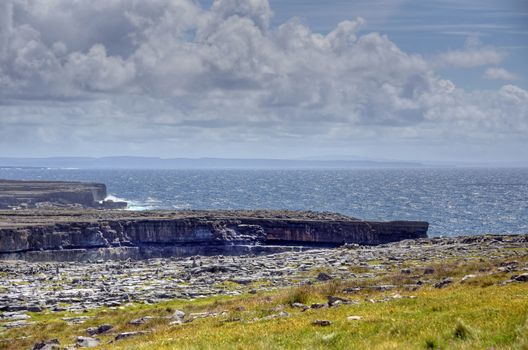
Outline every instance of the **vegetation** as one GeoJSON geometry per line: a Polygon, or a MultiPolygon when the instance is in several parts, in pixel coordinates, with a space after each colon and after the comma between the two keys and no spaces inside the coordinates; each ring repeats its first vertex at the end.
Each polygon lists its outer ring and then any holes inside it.
{"type": "MultiPolygon", "coordinates": [[[[271,292],[260,292],[234,297],[216,297],[191,301],[176,300],[156,305],[137,304],[119,308],[94,310],[78,315],[62,313],[31,313],[33,324],[24,328],[8,330],[0,334],[0,349],[27,349],[40,340],[58,338],[62,344],[74,344],[77,336],[86,336],[86,328],[108,323],[115,327],[108,332],[97,336],[102,342],[101,349],[268,349],[289,348],[324,349],[528,349],[528,283],[517,282],[505,283],[513,275],[500,267],[510,262],[484,259],[475,263],[465,260],[427,266],[427,277],[436,280],[451,276],[454,282],[443,288],[434,288],[431,284],[414,291],[405,288],[407,274],[396,270],[379,280],[362,280],[363,286],[392,282],[400,287],[389,291],[366,288],[352,294],[343,292],[361,283],[356,280],[331,281],[271,292]],[[176,310],[183,310],[188,314],[207,311],[216,315],[181,324],[171,324],[171,317],[176,310]],[[311,304],[327,302],[327,296],[337,296],[349,299],[353,303],[305,310],[291,305],[295,303],[311,304]],[[62,317],[91,316],[86,323],[78,325],[67,325],[62,317]],[[142,331],[147,333],[118,341],[114,340],[116,333],[142,331]],[[141,325],[130,325],[129,320],[152,315],[151,320],[141,325]],[[330,320],[330,326],[313,325],[314,320],[330,320]],[[465,274],[475,274],[472,278],[461,281],[465,274]]],[[[518,260],[526,264],[525,256],[518,260]]]]}

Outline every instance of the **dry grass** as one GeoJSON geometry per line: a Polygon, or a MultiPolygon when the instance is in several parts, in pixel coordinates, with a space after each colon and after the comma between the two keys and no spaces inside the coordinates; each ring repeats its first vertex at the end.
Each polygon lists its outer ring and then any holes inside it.
{"type": "MultiPolygon", "coordinates": [[[[77,335],[84,335],[87,327],[110,323],[116,327],[108,334],[99,336],[104,343],[112,340],[118,332],[147,330],[148,334],[104,345],[101,349],[281,349],[340,349],[344,348],[379,349],[528,349],[528,284],[516,283],[500,284],[511,276],[496,269],[501,265],[506,265],[511,262],[470,259],[431,265],[433,272],[424,275],[421,266],[413,266],[411,276],[436,280],[451,276],[456,282],[440,290],[427,286],[411,293],[400,287],[388,293],[363,289],[352,296],[341,292],[352,285],[370,285],[380,283],[406,284],[412,277],[396,269],[384,276],[375,280],[333,281],[325,283],[235,297],[218,297],[193,301],[175,301],[154,305],[134,305],[121,310],[93,310],[86,315],[94,317],[84,324],[68,326],[59,318],[73,315],[59,314],[33,314],[34,326],[0,333],[0,349],[28,349],[38,340],[59,338],[62,344],[73,344],[77,335]],[[325,301],[330,294],[361,301],[361,303],[303,311],[289,306],[296,301],[306,304],[325,301]],[[192,312],[225,312],[222,316],[200,319],[181,325],[170,325],[170,317],[177,308],[183,310],[188,314],[192,312]],[[155,316],[154,320],[140,326],[128,325],[129,321],[146,315],[155,316]],[[312,326],[312,320],[327,319],[333,322],[329,327],[312,326]],[[261,320],[265,316],[277,314],[280,310],[288,312],[290,317],[261,320]],[[478,276],[461,283],[461,278],[470,273],[478,276]],[[361,316],[360,320],[348,321],[347,316],[361,316]],[[404,298],[390,298],[395,293],[401,294],[404,298]],[[372,303],[370,299],[387,301],[372,303]],[[412,294],[415,298],[405,298],[412,294]]],[[[518,260],[527,261],[526,255],[518,260]]]]}

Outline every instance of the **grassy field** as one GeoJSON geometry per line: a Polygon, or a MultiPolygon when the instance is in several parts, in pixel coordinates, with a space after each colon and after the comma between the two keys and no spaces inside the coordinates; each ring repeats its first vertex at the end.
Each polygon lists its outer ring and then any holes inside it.
{"type": "MultiPolygon", "coordinates": [[[[109,332],[96,336],[102,341],[101,349],[277,349],[281,348],[326,349],[528,349],[528,283],[517,282],[505,283],[513,274],[499,267],[512,262],[480,259],[475,262],[459,261],[445,262],[430,266],[434,272],[428,274],[428,278],[439,280],[450,276],[454,282],[443,288],[427,285],[415,290],[406,289],[408,275],[396,270],[378,280],[337,280],[289,289],[230,297],[219,297],[189,301],[176,300],[156,305],[131,305],[115,309],[98,309],[80,315],[91,317],[82,325],[67,325],[61,318],[79,315],[60,313],[31,313],[33,324],[24,328],[8,330],[0,334],[0,349],[30,349],[37,341],[56,338],[64,345],[74,344],[77,336],[86,336],[86,328],[108,323],[114,326],[109,332]],[[313,303],[324,303],[330,295],[346,298],[354,303],[306,310],[292,307],[292,303],[299,302],[309,305],[313,303]],[[171,325],[171,317],[177,309],[185,311],[188,318],[191,313],[207,312],[213,315],[178,325],[171,325]],[[378,291],[367,288],[350,294],[344,292],[358,286],[381,285],[390,283],[400,286],[389,291],[378,291]],[[144,330],[145,333],[121,340],[113,340],[118,333],[144,330]],[[141,325],[130,325],[129,320],[151,315],[152,319],[141,325]],[[329,326],[313,325],[314,320],[327,320],[332,322],[329,326]],[[470,273],[476,275],[462,282],[462,277],[470,273]],[[349,316],[359,316],[350,321],[349,316]]],[[[527,257],[524,253],[516,262],[526,266],[527,257]]]]}

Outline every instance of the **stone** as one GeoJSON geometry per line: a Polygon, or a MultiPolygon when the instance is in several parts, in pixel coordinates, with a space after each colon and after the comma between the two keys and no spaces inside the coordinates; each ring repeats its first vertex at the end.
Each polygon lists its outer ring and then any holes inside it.
{"type": "Polygon", "coordinates": [[[173,319],[183,319],[185,317],[186,313],[184,311],[180,310],[176,310],[172,316],[173,319]]]}
{"type": "Polygon", "coordinates": [[[271,308],[270,311],[272,311],[276,312],[284,310],[284,305],[280,304],[278,305],[277,305],[271,308]]]}
{"type": "Polygon", "coordinates": [[[321,303],[314,303],[312,304],[311,304],[310,308],[313,309],[323,308],[324,307],[328,305],[321,303]]]}
{"type": "Polygon", "coordinates": [[[261,320],[268,320],[278,318],[282,318],[289,317],[290,315],[288,312],[282,311],[281,312],[263,317],[261,320]]]}
{"type": "Polygon", "coordinates": [[[519,282],[528,282],[528,273],[523,273],[523,274],[513,277],[512,280],[519,282]]]}
{"type": "Polygon", "coordinates": [[[80,336],[78,338],[77,336],[76,343],[77,347],[82,347],[89,348],[98,346],[100,344],[100,340],[96,338],[80,336]]]}
{"type": "Polygon", "coordinates": [[[51,339],[53,340],[48,340],[41,342],[38,343],[33,346],[32,350],[60,350],[60,343],[58,339],[51,339]]]}
{"type": "Polygon", "coordinates": [[[173,325],[179,325],[184,323],[184,318],[186,314],[184,311],[180,310],[176,310],[172,316],[171,315],[171,319],[172,321],[168,324],[173,325]]]}
{"type": "Polygon", "coordinates": [[[423,272],[425,274],[433,274],[435,271],[435,269],[431,267],[426,267],[423,272]]]}
{"type": "Polygon", "coordinates": [[[469,280],[469,279],[473,279],[477,277],[477,275],[473,274],[467,274],[469,275],[465,275],[461,280],[461,282],[465,282],[469,280]]]}
{"type": "Polygon", "coordinates": [[[141,325],[146,323],[154,318],[155,317],[149,316],[143,316],[143,317],[136,319],[130,321],[129,324],[134,325],[141,325]]]}
{"type": "Polygon", "coordinates": [[[453,279],[449,277],[448,277],[440,281],[435,284],[434,283],[434,287],[440,289],[445,287],[453,283],[453,279]]]}
{"type": "Polygon", "coordinates": [[[127,332],[119,333],[115,338],[116,341],[124,339],[135,336],[146,334],[146,332],[138,331],[134,332],[127,332]]]}
{"type": "Polygon", "coordinates": [[[108,331],[114,327],[110,324],[103,324],[97,327],[91,327],[86,330],[89,335],[95,335],[104,333],[108,331]]]}
{"type": "Polygon", "coordinates": [[[32,317],[26,314],[10,313],[8,313],[1,316],[2,318],[12,320],[26,320],[31,318],[32,317]]]}
{"type": "Polygon", "coordinates": [[[362,319],[362,317],[360,316],[348,316],[347,319],[347,321],[357,321],[362,319]]]}
{"type": "Polygon", "coordinates": [[[320,272],[316,278],[319,281],[328,281],[334,279],[331,276],[326,273],[322,272],[320,272]]]}
{"type": "Polygon", "coordinates": [[[290,305],[294,308],[299,308],[303,310],[304,311],[310,308],[310,307],[307,306],[307,305],[300,303],[297,302],[290,305]]]}
{"type": "Polygon", "coordinates": [[[25,327],[33,323],[25,320],[19,320],[17,321],[9,322],[1,324],[0,326],[1,326],[8,329],[15,328],[20,328],[25,327]]]}
{"type": "MultiPolygon", "coordinates": [[[[75,317],[65,317],[61,319],[69,324],[81,324],[87,321],[90,317],[86,316],[79,316],[75,317]]],[[[66,311],[65,309],[64,311],[66,311]]]]}
{"type": "Polygon", "coordinates": [[[321,326],[329,326],[333,323],[329,320],[321,320],[317,319],[319,320],[314,320],[312,323],[312,325],[321,326]]]}
{"type": "Polygon", "coordinates": [[[349,304],[352,302],[351,300],[335,296],[329,296],[327,297],[328,301],[328,305],[331,306],[336,306],[340,304],[349,304]]]}
{"type": "Polygon", "coordinates": [[[43,307],[42,307],[38,305],[31,305],[27,307],[27,310],[30,312],[42,312],[44,310],[43,307]]]}

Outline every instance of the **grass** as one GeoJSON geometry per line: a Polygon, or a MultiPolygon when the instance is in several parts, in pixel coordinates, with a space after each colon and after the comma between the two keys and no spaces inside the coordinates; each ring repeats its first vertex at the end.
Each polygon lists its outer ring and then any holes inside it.
{"type": "MultiPolygon", "coordinates": [[[[425,275],[429,279],[453,278],[455,282],[442,290],[427,286],[411,292],[399,287],[395,290],[384,292],[365,289],[353,294],[341,293],[351,284],[358,285],[358,281],[335,280],[325,283],[302,286],[270,292],[261,292],[233,297],[215,297],[191,301],[176,300],[154,305],[135,304],[119,309],[100,309],[81,314],[94,317],[81,325],[68,325],[59,318],[76,316],[68,313],[35,313],[30,315],[35,324],[25,328],[10,330],[0,334],[0,349],[28,349],[38,340],[58,338],[65,345],[74,343],[76,336],[85,335],[85,328],[106,323],[114,324],[114,329],[99,338],[105,343],[113,339],[118,332],[146,330],[147,334],[100,346],[101,349],[280,349],[522,349],[528,349],[528,283],[503,283],[511,274],[498,271],[496,267],[509,262],[472,259],[432,264],[433,273],[425,275]],[[340,295],[360,303],[302,311],[289,305],[295,302],[307,304],[326,301],[328,295],[340,295]],[[170,325],[170,317],[177,308],[188,313],[208,311],[213,312],[226,311],[222,316],[199,319],[180,325],[170,325]],[[129,321],[146,315],[155,316],[152,321],[140,326],[128,325],[129,321]],[[277,314],[279,310],[286,311],[289,317],[261,320],[266,316],[277,314]],[[311,325],[315,319],[331,320],[332,325],[325,327],[311,325]],[[460,278],[471,273],[477,276],[462,283],[460,278]],[[359,320],[347,321],[348,316],[361,316],[359,320]],[[396,292],[404,297],[393,297],[396,292]]],[[[375,281],[363,281],[365,285],[381,282],[406,282],[398,268],[375,281]]],[[[412,274],[422,275],[417,266],[412,274]]],[[[518,260],[526,264],[526,255],[518,260]]]]}

